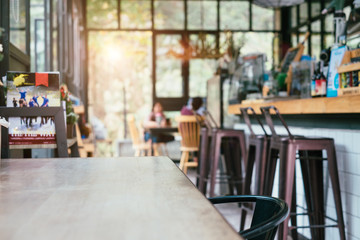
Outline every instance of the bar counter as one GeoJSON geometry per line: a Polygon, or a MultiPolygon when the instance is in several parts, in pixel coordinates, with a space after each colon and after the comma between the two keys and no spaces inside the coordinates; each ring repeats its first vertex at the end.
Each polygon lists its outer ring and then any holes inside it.
{"type": "MultiPolygon", "coordinates": [[[[239,104],[229,105],[227,113],[239,115],[241,107],[253,107],[257,114],[260,114],[260,107],[273,105],[277,107],[287,123],[290,127],[290,130],[293,135],[303,135],[309,137],[327,137],[335,139],[341,193],[342,195],[343,211],[345,222],[345,228],[348,238],[358,237],[360,233],[358,226],[360,222],[360,212],[358,206],[360,199],[360,188],[358,188],[356,183],[360,182],[360,150],[359,146],[360,138],[360,95],[329,98],[321,98],[295,99],[283,101],[263,102],[247,102],[244,104],[239,104]]],[[[275,116],[274,120],[277,133],[287,135],[286,131],[281,126],[280,122],[275,116]]],[[[331,229],[326,228],[326,239],[334,240],[338,239],[338,235],[333,233],[331,229]]],[[[330,200],[326,200],[325,205],[326,212],[335,212],[334,204],[330,200]]],[[[238,129],[243,129],[249,134],[247,127],[240,116],[240,120],[236,127],[238,129]]],[[[254,130],[257,134],[262,134],[262,130],[253,118],[254,130]]],[[[298,206],[305,206],[303,199],[303,195],[299,193],[297,197],[299,198],[298,206]]],[[[297,174],[297,181],[302,181],[300,170],[297,174]]],[[[325,189],[329,189],[328,182],[329,181],[325,180],[325,189]]],[[[265,119],[260,115],[261,122],[265,123],[265,119]]],[[[303,234],[307,234],[305,230],[301,230],[303,234]]]]}
{"type": "Polygon", "coordinates": [[[240,107],[253,107],[255,111],[259,114],[261,114],[260,107],[273,105],[277,107],[281,114],[341,114],[356,113],[360,113],[360,108],[355,106],[360,106],[360,95],[354,95],[352,96],[345,96],[330,98],[323,97],[319,98],[297,99],[280,101],[248,102],[244,104],[237,104],[229,105],[228,110],[228,114],[240,114],[240,107]]]}

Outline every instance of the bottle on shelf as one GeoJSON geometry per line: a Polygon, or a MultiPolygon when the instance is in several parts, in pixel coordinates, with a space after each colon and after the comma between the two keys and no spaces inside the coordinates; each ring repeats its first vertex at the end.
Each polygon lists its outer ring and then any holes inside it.
{"type": "Polygon", "coordinates": [[[320,73],[319,77],[320,87],[319,92],[319,96],[322,97],[326,97],[327,89],[327,80],[324,74],[323,62],[321,60],[320,64],[319,75],[320,73]]]}
{"type": "Polygon", "coordinates": [[[311,96],[314,97],[325,97],[326,95],[327,84],[327,80],[323,72],[323,64],[322,62],[318,62],[316,65],[313,76],[312,75],[311,90],[311,96]]]}
{"type": "Polygon", "coordinates": [[[311,83],[311,97],[315,97],[317,96],[316,91],[316,83],[317,73],[317,69],[315,66],[314,72],[312,76],[311,83]]]}

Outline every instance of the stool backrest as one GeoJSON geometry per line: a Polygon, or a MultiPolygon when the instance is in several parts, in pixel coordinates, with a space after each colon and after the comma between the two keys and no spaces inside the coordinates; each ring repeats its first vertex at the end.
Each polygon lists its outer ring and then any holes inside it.
{"type": "Polygon", "coordinates": [[[210,202],[214,204],[229,203],[246,203],[251,202],[256,203],[254,212],[250,228],[239,232],[240,235],[249,240],[271,240],[275,238],[276,232],[279,225],[288,217],[289,211],[287,204],[282,200],[277,198],[264,196],[244,195],[240,195],[236,196],[227,196],[221,197],[209,198],[210,202]]]}
{"type": "Polygon", "coordinates": [[[207,110],[206,111],[205,109],[204,114],[206,118],[204,119],[205,121],[205,125],[206,123],[207,127],[211,129],[212,128],[219,128],[219,127],[213,117],[211,113],[207,110]]]}
{"type": "Polygon", "coordinates": [[[200,143],[200,132],[201,126],[199,122],[204,120],[204,118],[200,116],[179,116],[175,118],[178,123],[178,129],[182,139],[181,140],[181,146],[183,147],[198,148],[200,143]]]}
{"type": "Polygon", "coordinates": [[[265,135],[265,136],[269,136],[268,135],[262,123],[258,117],[257,116],[253,108],[252,107],[249,107],[245,108],[240,108],[241,114],[246,124],[247,125],[252,136],[255,136],[255,134],[252,128],[252,127],[248,112],[249,110],[253,113],[252,114],[257,121],[260,126],[262,129],[265,135]]]}
{"type": "Polygon", "coordinates": [[[270,111],[273,110],[279,119],[286,130],[288,134],[288,136],[292,139],[293,137],[285,121],[279,111],[275,106],[268,106],[266,107],[260,107],[261,111],[262,112],[269,127],[272,133],[273,137],[278,137],[277,133],[276,133],[273,121],[271,116],[270,111]]]}

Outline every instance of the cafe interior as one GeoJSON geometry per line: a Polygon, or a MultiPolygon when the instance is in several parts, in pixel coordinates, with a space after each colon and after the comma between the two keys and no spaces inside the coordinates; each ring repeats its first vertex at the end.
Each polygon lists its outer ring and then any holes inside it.
{"type": "Polygon", "coordinates": [[[253,239],[299,239],[360,240],[360,147],[360,108],[355,107],[360,100],[360,0],[63,0],[0,0],[0,145],[0,239],[253,239]]]}

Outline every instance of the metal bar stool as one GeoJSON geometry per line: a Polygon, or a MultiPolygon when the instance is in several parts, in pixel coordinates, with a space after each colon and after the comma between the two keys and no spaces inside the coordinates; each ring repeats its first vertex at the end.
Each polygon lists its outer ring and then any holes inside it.
{"type": "Polygon", "coordinates": [[[226,157],[225,156],[226,164],[226,169],[228,177],[228,181],[230,189],[230,194],[233,194],[233,185],[236,185],[237,194],[242,193],[243,171],[245,165],[246,157],[246,153],[245,134],[243,130],[225,129],[214,128],[212,131],[211,150],[211,154],[210,159],[211,159],[210,182],[210,191],[209,193],[210,197],[214,197],[215,184],[216,172],[218,168],[221,148],[228,147],[230,151],[224,151],[231,155],[226,157]],[[242,151],[241,152],[241,156],[237,156],[238,150],[242,151]],[[237,138],[237,142],[233,140],[237,138]],[[240,161],[242,157],[243,161],[240,161]],[[238,145],[239,147],[234,146],[238,145]],[[229,144],[231,145],[229,148],[229,144]],[[232,155],[233,153],[235,156],[232,155]]]}
{"type": "MultiPolygon", "coordinates": [[[[324,227],[339,227],[340,239],[345,239],[345,233],[341,197],[338,173],[336,156],[334,140],[330,138],[311,138],[296,136],[291,134],[287,125],[276,107],[271,106],[269,107],[262,107],[261,110],[265,117],[267,123],[271,129],[272,135],[270,146],[270,150],[267,163],[266,182],[270,184],[265,185],[265,194],[271,194],[276,165],[277,157],[272,150],[278,150],[280,161],[280,170],[279,193],[280,198],[285,200],[288,205],[292,206],[296,200],[295,190],[294,186],[296,153],[299,152],[299,157],[304,183],[305,196],[309,213],[309,220],[312,239],[325,239],[324,227]],[[333,191],[337,216],[337,220],[325,216],[324,203],[323,180],[323,160],[327,160],[329,173],[333,191]],[[288,133],[288,137],[277,136],[270,113],[273,109],[288,133]],[[337,224],[329,225],[325,225],[325,218],[332,220],[337,224]],[[327,159],[322,158],[322,152],[324,149],[327,153],[327,159]]],[[[297,226],[291,227],[288,226],[289,219],[285,219],[284,223],[279,229],[279,239],[286,239],[288,234],[289,229],[297,229],[297,226]]]]}
{"type": "MultiPolygon", "coordinates": [[[[256,114],[253,108],[250,107],[246,108],[240,108],[241,114],[250,132],[248,142],[247,161],[245,173],[245,178],[243,191],[243,195],[255,194],[256,195],[263,195],[263,190],[265,183],[265,175],[266,163],[269,145],[270,141],[270,137],[267,133],[262,123],[256,114]],[[250,111],[254,117],[264,133],[263,135],[256,135],[253,130],[251,122],[249,116],[248,111],[250,111]],[[254,166],[255,164],[255,179],[254,190],[252,193],[250,188],[252,183],[252,178],[254,166]]],[[[244,229],[247,213],[253,211],[253,206],[248,204],[244,204],[242,211],[240,225],[240,229],[244,229]]]]}
{"type": "Polygon", "coordinates": [[[197,186],[200,192],[202,192],[205,196],[206,194],[208,177],[210,169],[209,153],[210,147],[211,138],[211,134],[209,134],[209,129],[206,127],[202,127],[200,133],[200,146],[199,153],[199,166],[197,169],[198,178],[197,179],[197,186]]]}

